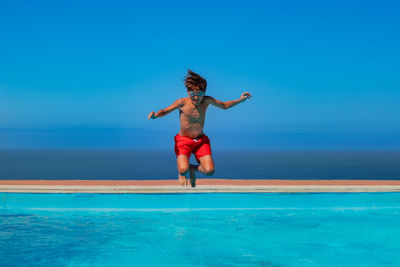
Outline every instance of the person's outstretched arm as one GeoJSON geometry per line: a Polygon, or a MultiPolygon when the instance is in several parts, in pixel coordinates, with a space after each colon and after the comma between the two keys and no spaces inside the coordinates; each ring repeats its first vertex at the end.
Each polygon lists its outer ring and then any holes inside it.
{"type": "Polygon", "coordinates": [[[157,112],[152,111],[148,116],[148,119],[154,119],[165,116],[166,115],[184,105],[182,99],[178,99],[171,105],[166,108],[162,109],[156,113],[157,112]]]}
{"type": "Polygon", "coordinates": [[[210,104],[219,108],[226,109],[230,108],[242,102],[245,102],[246,100],[251,98],[253,96],[248,92],[244,92],[239,99],[225,102],[212,98],[214,97],[208,96],[207,95],[207,100],[210,104]]]}

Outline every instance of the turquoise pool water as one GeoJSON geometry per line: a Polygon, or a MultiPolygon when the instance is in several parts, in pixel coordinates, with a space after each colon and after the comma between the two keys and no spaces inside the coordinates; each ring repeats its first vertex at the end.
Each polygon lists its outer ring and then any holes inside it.
{"type": "Polygon", "coordinates": [[[0,193],[0,266],[400,266],[400,193],[305,194],[144,194],[28,194],[0,193]]]}

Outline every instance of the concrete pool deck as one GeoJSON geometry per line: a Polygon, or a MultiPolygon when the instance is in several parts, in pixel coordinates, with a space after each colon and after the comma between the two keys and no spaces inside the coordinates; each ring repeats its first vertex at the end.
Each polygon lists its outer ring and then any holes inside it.
{"type": "Polygon", "coordinates": [[[225,179],[197,179],[197,188],[183,187],[178,184],[178,180],[0,180],[0,192],[21,193],[213,193],[222,192],[220,193],[232,192],[289,193],[324,192],[400,192],[400,180],[274,180],[247,180],[225,179]]]}

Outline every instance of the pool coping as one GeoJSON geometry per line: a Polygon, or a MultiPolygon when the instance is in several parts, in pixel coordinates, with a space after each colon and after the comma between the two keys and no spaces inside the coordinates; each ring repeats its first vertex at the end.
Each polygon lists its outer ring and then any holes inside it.
{"type": "Polygon", "coordinates": [[[328,192],[400,192],[400,180],[286,180],[274,179],[252,180],[220,179],[198,179],[196,188],[187,187],[183,187],[179,185],[177,180],[0,180],[0,192],[19,193],[226,193],[230,192],[241,193],[305,193],[328,192]]]}

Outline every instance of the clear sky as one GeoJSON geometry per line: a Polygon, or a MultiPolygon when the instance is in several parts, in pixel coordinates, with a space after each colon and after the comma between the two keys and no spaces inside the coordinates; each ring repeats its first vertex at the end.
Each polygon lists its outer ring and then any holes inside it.
{"type": "Polygon", "coordinates": [[[395,1],[74,1],[3,1],[0,5],[0,148],[134,148],[169,149],[179,126],[177,112],[159,120],[147,121],[147,114],[165,107],[186,94],[182,80],[188,67],[199,73],[208,80],[207,94],[224,101],[238,98],[243,91],[249,91],[255,96],[252,100],[228,110],[209,109],[205,129],[214,143],[214,148],[229,149],[300,149],[349,148],[400,149],[400,2],[395,1]]]}

